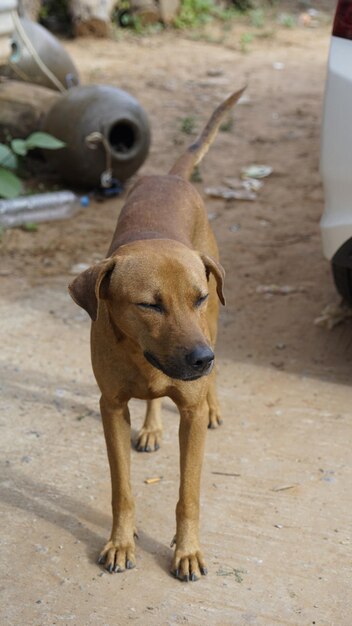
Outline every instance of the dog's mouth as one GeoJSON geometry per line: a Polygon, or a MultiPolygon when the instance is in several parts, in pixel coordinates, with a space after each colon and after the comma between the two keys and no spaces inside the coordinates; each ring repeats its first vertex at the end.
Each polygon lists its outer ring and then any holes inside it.
{"type": "Polygon", "coordinates": [[[145,351],[144,355],[147,361],[153,366],[170,378],[178,380],[187,381],[191,382],[197,380],[202,377],[209,374],[213,367],[214,361],[212,361],[201,371],[195,373],[194,369],[190,368],[187,364],[183,365],[179,365],[175,363],[170,364],[165,367],[160,362],[151,352],[145,351]]]}

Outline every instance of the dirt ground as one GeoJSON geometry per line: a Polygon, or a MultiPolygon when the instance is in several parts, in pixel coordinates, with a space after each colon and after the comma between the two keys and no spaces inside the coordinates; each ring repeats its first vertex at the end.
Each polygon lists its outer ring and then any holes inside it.
{"type": "MultiPolygon", "coordinates": [[[[221,313],[217,358],[219,366],[219,393],[225,418],[222,428],[209,432],[202,481],[201,538],[210,574],[197,583],[182,584],[169,575],[178,485],[178,416],[170,401],[164,401],[165,438],[159,452],[144,455],[132,450],[132,478],[137,510],[137,569],[110,576],[95,563],[110,530],[110,481],[98,405],[98,392],[90,367],[88,318],[68,297],[66,288],[74,264],[94,262],[105,255],[122,199],[91,205],[70,221],[42,224],[36,232],[6,231],[0,246],[1,375],[1,439],[2,591],[1,624],[33,626],[70,625],[83,626],[209,624],[224,626],[310,626],[350,626],[352,610],[351,575],[351,365],[352,325],[348,322],[329,331],[313,324],[325,305],[340,302],[332,284],[329,265],[322,257],[319,224],[324,200],[318,170],[320,120],[330,27],[325,21],[314,28],[280,28],[243,46],[241,26],[195,39],[170,32],[139,38],[126,36],[116,41],[78,40],[65,44],[79,67],[84,82],[108,82],[134,94],[149,114],[153,137],[151,152],[142,173],[164,172],[191,139],[180,130],[183,118],[192,115],[198,131],[216,104],[233,89],[247,83],[246,99],[236,107],[230,132],[221,132],[201,167],[202,182],[195,183],[201,192],[239,174],[241,167],[260,162],[274,168],[254,202],[206,200],[226,272],[227,306],[221,313]],[[294,288],[287,296],[262,293],[258,287],[272,284],[294,288]],[[161,475],[160,483],[147,485],[144,479],[161,475]]],[[[133,437],[143,420],[143,402],[132,402],[133,437]]]]}

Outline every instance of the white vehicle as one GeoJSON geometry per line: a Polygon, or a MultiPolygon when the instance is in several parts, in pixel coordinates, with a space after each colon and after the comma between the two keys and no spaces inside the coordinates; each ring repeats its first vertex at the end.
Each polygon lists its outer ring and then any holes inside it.
{"type": "Polygon", "coordinates": [[[337,289],[346,301],[352,304],[352,126],[351,122],[352,102],[352,0],[339,0],[336,10],[329,54],[321,140],[320,166],[325,195],[325,207],[321,222],[321,230],[324,256],[331,262],[334,280],[337,289]]]}

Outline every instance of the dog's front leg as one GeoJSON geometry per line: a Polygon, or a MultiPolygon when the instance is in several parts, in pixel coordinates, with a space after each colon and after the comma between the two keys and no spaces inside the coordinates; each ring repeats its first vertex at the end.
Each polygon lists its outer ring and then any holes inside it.
{"type": "Polygon", "coordinates": [[[115,400],[107,400],[102,396],[100,403],[103,424],[110,467],[112,487],[112,506],[113,520],[111,536],[100,555],[98,563],[104,563],[106,569],[110,572],[120,572],[135,567],[134,522],[134,503],[131,491],[130,480],[130,418],[127,403],[120,403],[115,400]]]}
{"type": "Polygon", "coordinates": [[[180,408],[180,416],[181,416],[179,433],[180,451],[180,486],[179,499],[176,509],[176,522],[175,551],[172,568],[172,573],[181,580],[185,581],[198,579],[201,574],[205,575],[207,571],[199,542],[199,505],[201,472],[208,421],[207,403],[203,401],[200,406],[189,408],[180,408]]]}

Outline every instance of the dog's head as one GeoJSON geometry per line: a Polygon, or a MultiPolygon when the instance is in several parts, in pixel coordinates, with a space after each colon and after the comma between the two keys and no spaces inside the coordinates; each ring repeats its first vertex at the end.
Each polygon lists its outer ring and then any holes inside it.
{"type": "Polygon", "coordinates": [[[126,336],[138,345],[148,362],[171,378],[185,380],[193,380],[210,373],[215,361],[206,316],[208,301],[210,276],[214,277],[220,301],[224,304],[223,288],[224,270],[218,262],[208,256],[202,255],[177,242],[169,240],[150,240],[134,242],[121,247],[115,255],[84,271],[68,287],[74,301],[88,312],[93,321],[98,320],[101,303],[105,302],[111,322],[122,336],[126,336]]]}

